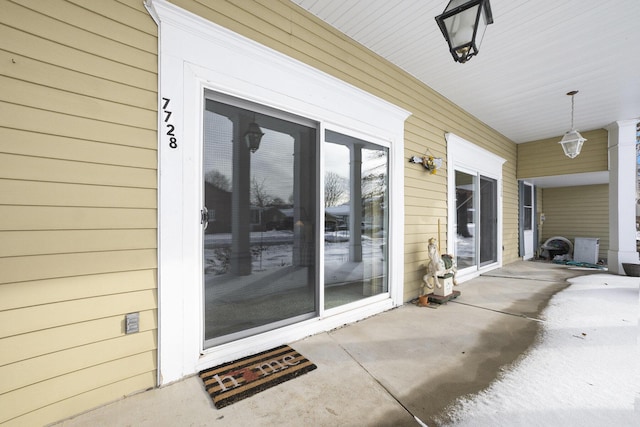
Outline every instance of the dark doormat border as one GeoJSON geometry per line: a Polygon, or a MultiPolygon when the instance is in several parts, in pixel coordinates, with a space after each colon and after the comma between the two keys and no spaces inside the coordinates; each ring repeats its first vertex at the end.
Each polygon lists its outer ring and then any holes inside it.
{"type": "Polygon", "coordinates": [[[288,345],[283,345],[278,347],[214,367],[200,372],[199,375],[216,408],[219,409],[293,378],[300,376],[317,368],[318,367],[288,345]]]}

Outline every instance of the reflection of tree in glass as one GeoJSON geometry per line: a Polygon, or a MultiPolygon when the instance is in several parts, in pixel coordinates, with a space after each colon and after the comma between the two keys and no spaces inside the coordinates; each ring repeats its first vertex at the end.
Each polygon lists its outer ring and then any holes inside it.
{"type": "Polygon", "coordinates": [[[366,160],[363,166],[362,177],[362,195],[363,199],[374,199],[384,197],[386,191],[387,167],[386,158],[387,160],[387,152],[384,150],[371,150],[367,149],[362,151],[366,160]]]}
{"type": "Polygon", "coordinates": [[[251,184],[251,201],[254,206],[260,207],[264,207],[271,206],[274,200],[274,197],[268,194],[265,185],[266,178],[260,182],[253,176],[251,184]]]}
{"type": "Polygon", "coordinates": [[[280,208],[284,208],[289,207],[289,203],[288,205],[282,198],[278,197],[274,197],[271,203],[272,206],[280,208]]]}
{"type": "Polygon", "coordinates": [[[363,176],[362,181],[362,199],[372,199],[384,197],[386,189],[386,173],[374,173],[363,176]]]}
{"type": "Polygon", "coordinates": [[[325,207],[337,206],[345,202],[348,198],[347,183],[347,179],[334,172],[325,172],[325,207]]]}
{"type": "Polygon", "coordinates": [[[216,170],[211,170],[206,173],[204,178],[205,182],[209,183],[215,187],[225,191],[230,192],[231,190],[231,183],[229,179],[225,175],[220,172],[216,170]]]}

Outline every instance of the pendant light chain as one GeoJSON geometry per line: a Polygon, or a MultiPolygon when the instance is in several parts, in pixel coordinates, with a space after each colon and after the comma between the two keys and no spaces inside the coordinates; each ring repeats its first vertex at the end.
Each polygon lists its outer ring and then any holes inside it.
{"type": "Polygon", "coordinates": [[[573,95],[571,95],[572,106],[571,121],[571,130],[574,130],[574,98],[575,94],[573,95]]]}

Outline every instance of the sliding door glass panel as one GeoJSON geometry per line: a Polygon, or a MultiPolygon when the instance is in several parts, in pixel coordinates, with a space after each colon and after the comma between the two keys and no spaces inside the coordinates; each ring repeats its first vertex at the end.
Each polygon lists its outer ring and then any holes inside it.
{"type": "Polygon", "coordinates": [[[476,234],[477,229],[476,200],[476,176],[459,171],[455,171],[456,205],[456,233],[455,252],[458,268],[461,269],[477,265],[476,247],[477,245],[476,234]]]}
{"type": "Polygon", "coordinates": [[[317,209],[316,172],[317,133],[315,124],[280,112],[207,94],[204,111],[203,196],[204,200],[203,219],[206,224],[203,241],[204,291],[204,346],[208,347],[270,330],[314,316],[317,312],[315,213],[317,209]]]}
{"type": "Polygon", "coordinates": [[[482,176],[480,176],[480,241],[480,266],[492,263],[497,261],[497,184],[496,180],[482,176]]]}
{"type": "Polygon", "coordinates": [[[324,216],[325,220],[324,291],[325,309],[329,309],[388,291],[387,233],[388,227],[388,212],[386,205],[388,198],[388,149],[368,142],[327,130],[324,144],[325,158],[325,198],[324,216]]]}

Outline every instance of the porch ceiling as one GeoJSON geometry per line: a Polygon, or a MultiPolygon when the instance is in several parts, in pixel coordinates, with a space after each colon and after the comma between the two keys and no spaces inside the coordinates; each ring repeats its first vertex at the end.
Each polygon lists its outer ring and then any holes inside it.
{"type": "Polygon", "coordinates": [[[408,72],[482,121],[517,143],[559,136],[569,130],[571,122],[571,98],[565,94],[571,90],[580,90],[575,99],[575,127],[581,131],[602,128],[616,120],[640,119],[640,1],[636,0],[491,0],[494,23],[488,27],[478,55],[465,64],[455,63],[447,49],[446,43],[434,19],[446,6],[449,0],[292,0],[350,37],[408,72]]]}

